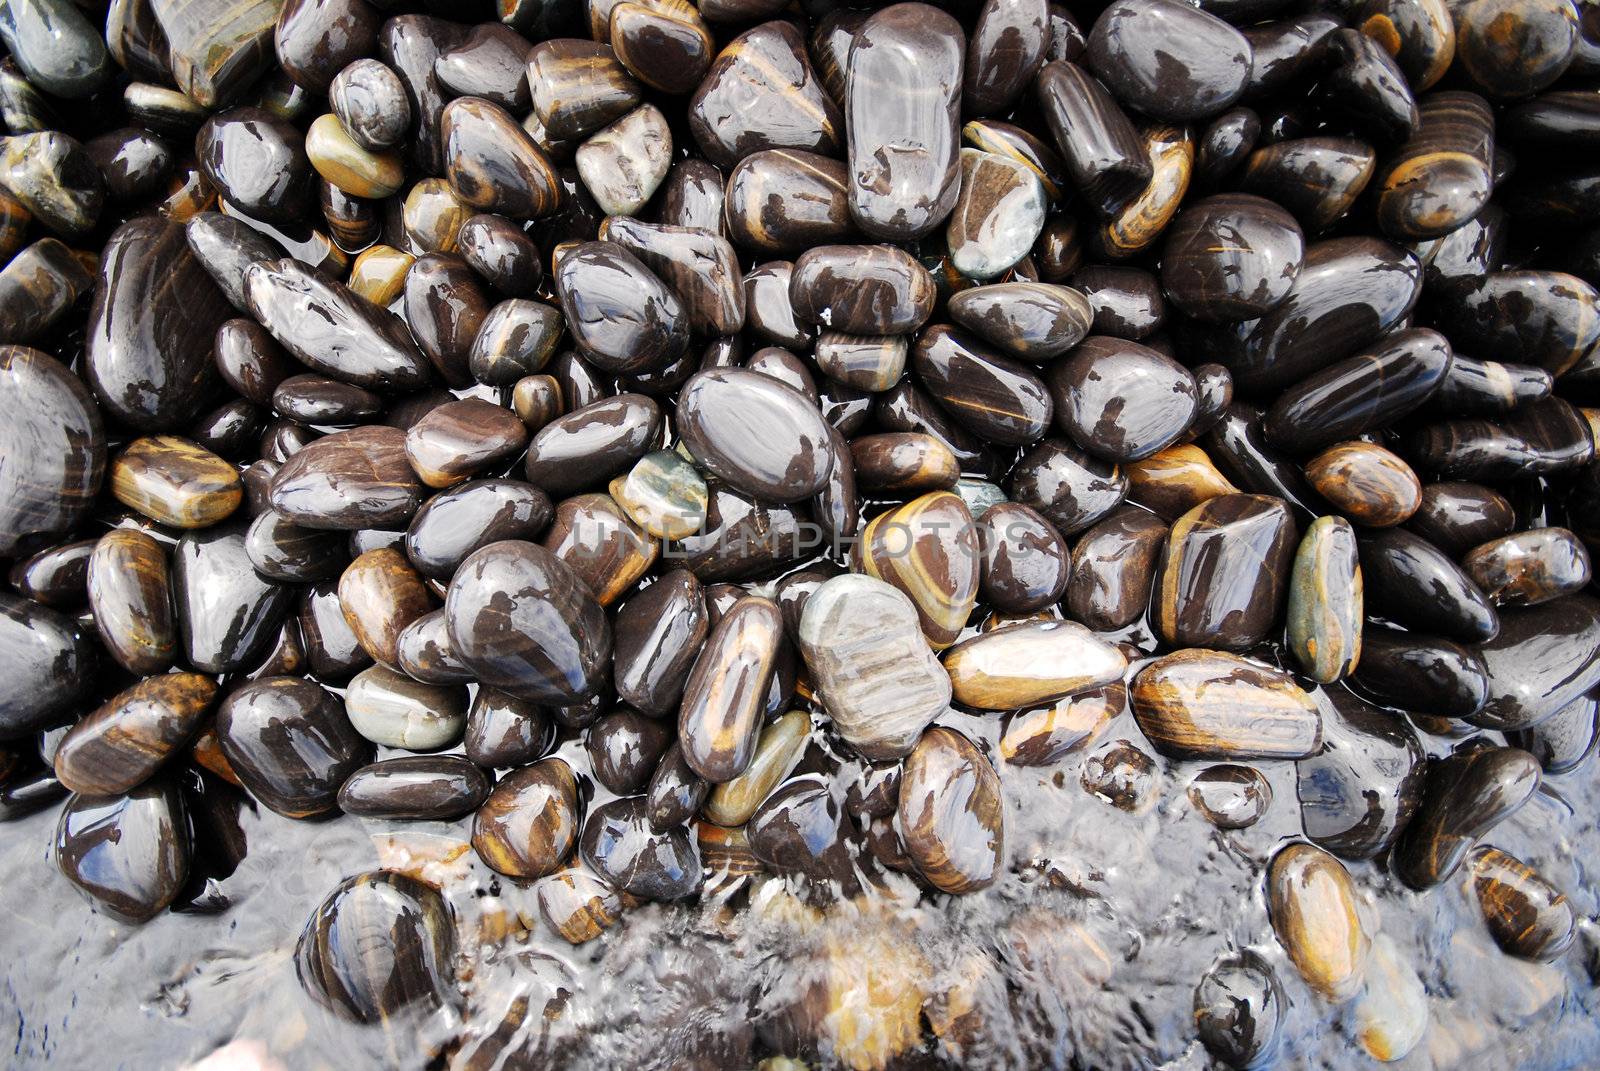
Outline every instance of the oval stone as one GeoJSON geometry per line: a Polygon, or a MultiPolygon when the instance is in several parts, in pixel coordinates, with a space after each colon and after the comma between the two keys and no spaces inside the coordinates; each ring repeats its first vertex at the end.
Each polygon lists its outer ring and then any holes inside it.
{"type": "Polygon", "coordinates": [[[894,825],[909,858],[924,877],[943,892],[959,895],[980,891],[995,882],[1005,861],[1004,800],[999,779],[992,765],[969,739],[951,729],[937,726],[925,732],[905,762],[894,825]]]}
{"type": "Polygon", "coordinates": [[[799,391],[769,376],[741,369],[714,369],[696,374],[681,391],[677,408],[678,430],[686,447],[701,465],[736,489],[768,502],[789,503],[811,496],[822,487],[832,467],[829,430],[819,411],[799,391]]]}
{"type": "Polygon", "coordinates": [[[1301,759],[1316,753],[1322,742],[1321,718],[1316,702],[1284,673],[1223,652],[1188,649],[1149,662],[1133,679],[1131,694],[1134,714],[1142,730],[1159,751],[1173,758],[1208,758],[1234,761],[1259,758],[1301,759]]]}
{"type": "Polygon", "coordinates": [[[944,652],[943,660],[957,702],[983,710],[1012,710],[1040,705],[1066,696],[1120,681],[1128,661],[1119,649],[1104,642],[1076,622],[1048,621],[1014,625],[968,639],[944,652]]]}
{"type": "Polygon", "coordinates": [[[1363,982],[1372,943],[1359,912],[1356,891],[1347,870],[1330,854],[1308,844],[1290,844],[1274,856],[1267,875],[1269,916],[1279,941],[1306,982],[1328,1000],[1339,1002],[1355,997],[1363,982]]]}

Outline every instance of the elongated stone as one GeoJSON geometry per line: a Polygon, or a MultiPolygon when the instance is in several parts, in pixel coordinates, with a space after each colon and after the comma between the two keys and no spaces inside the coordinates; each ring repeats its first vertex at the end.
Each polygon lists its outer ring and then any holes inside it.
{"type": "Polygon", "coordinates": [[[688,677],[679,711],[678,727],[685,760],[700,777],[714,784],[728,781],[745,771],[754,754],[760,728],[760,715],[774,670],[783,632],[782,613],[774,601],[749,596],[734,604],[719,620],[688,677]]]}
{"type": "Polygon", "coordinates": [[[137,924],[149,921],[175,901],[189,874],[191,846],[189,823],[182,795],[174,782],[159,778],[119,796],[74,796],[63,809],[55,832],[54,857],[61,872],[103,912],[120,921],[137,924]]]}
{"type": "Polygon", "coordinates": [[[117,500],[158,522],[183,529],[207,527],[228,518],[243,500],[243,488],[238,473],[226,461],[190,440],[168,435],[136,439],[113,461],[110,470],[111,490],[117,500]]]}
{"type": "Polygon", "coordinates": [[[384,425],[372,425],[324,436],[293,455],[273,477],[270,494],[272,508],[297,523],[316,529],[361,529],[403,524],[411,519],[422,499],[422,486],[405,455],[406,433],[384,425]]]}
{"type": "Polygon", "coordinates": [[[937,726],[925,732],[906,761],[901,782],[895,824],[907,854],[920,873],[943,892],[961,895],[979,891],[991,885],[999,876],[1005,858],[1004,801],[998,776],[989,762],[970,740],[951,729],[937,726]]]}
{"type": "Polygon", "coordinates": [[[1498,606],[1533,606],[1579,591],[1589,583],[1592,573],[1589,555],[1583,543],[1566,528],[1539,528],[1520,532],[1479,545],[1468,552],[1461,561],[1463,567],[1479,588],[1498,606]]]}
{"type": "Polygon", "coordinates": [[[1567,897],[1531,867],[1512,856],[1495,848],[1485,847],[1475,851],[1468,861],[1469,883],[1495,941],[1508,953],[1522,958],[1545,962],[1557,960],[1569,949],[1576,935],[1577,915],[1567,897]]]}
{"type": "Polygon", "coordinates": [[[1261,758],[1301,759],[1316,753],[1322,742],[1321,716],[1313,698],[1299,688],[1287,674],[1223,652],[1185,649],[1149,662],[1133,679],[1131,695],[1135,717],[1145,735],[1161,752],[1175,758],[1209,758],[1233,761],[1261,758]]]}
{"type": "Polygon", "coordinates": [[[1372,944],[1358,909],[1355,889],[1347,870],[1333,856],[1308,844],[1291,844],[1275,854],[1267,874],[1269,915],[1278,940],[1305,981],[1327,999],[1339,1003],[1357,995],[1362,984],[1372,944]]]}
{"type": "Polygon", "coordinates": [[[886,583],[867,576],[849,575],[828,580],[809,597],[800,621],[799,644],[808,669],[837,731],[862,754],[871,759],[897,759],[909,753],[924,729],[951,701],[951,681],[921,635],[916,608],[906,596],[886,583]]]}
{"type": "Polygon", "coordinates": [[[1402,834],[1394,853],[1395,871],[1411,888],[1429,889],[1449,879],[1471,851],[1477,839],[1527,802],[1539,786],[1542,771],[1536,758],[1521,749],[1493,746],[1457,753],[1436,762],[1429,771],[1420,808],[1402,834]]]}
{"type": "Polygon", "coordinates": [[[374,665],[356,675],[346,688],[345,707],[351,726],[366,739],[383,746],[423,751],[446,747],[459,740],[464,728],[467,703],[465,688],[458,685],[430,685],[412,679],[382,665],[374,665]]]}
{"type": "Polygon", "coordinates": [[[1035,706],[1079,692],[1107,685],[1120,680],[1128,662],[1118,649],[1102,641],[1077,623],[1049,621],[1016,625],[971,638],[949,649],[942,658],[957,702],[984,710],[1011,710],[1035,706]]]}
{"type": "Polygon", "coordinates": [[[1375,1059],[1386,1062],[1402,1060],[1421,1042],[1429,1026],[1429,1006],[1427,993],[1421,980],[1390,937],[1381,933],[1374,938],[1362,989],[1351,1005],[1352,1020],[1363,1049],[1375,1059]]]}
{"type": "Polygon", "coordinates": [[[98,796],[122,795],[143,783],[197,734],[218,688],[211,677],[190,673],[155,675],[127,689],[77,722],[62,740],[56,752],[54,766],[58,780],[71,791],[98,796]]]}
{"type": "Polygon", "coordinates": [[[0,403],[9,414],[0,426],[0,452],[12,459],[26,457],[27,462],[0,466],[0,555],[13,556],[26,536],[62,534],[77,525],[95,501],[105,475],[106,446],[104,424],[94,398],[80,379],[52,356],[24,346],[0,346],[0,403]]]}
{"type": "Polygon", "coordinates": [[[1287,607],[1288,645],[1304,672],[1318,683],[1329,684],[1353,672],[1360,660],[1364,611],[1363,581],[1353,528],[1343,518],[1321,517],[1309,527],[1297,550],[1290,579],[1287,607]]]}

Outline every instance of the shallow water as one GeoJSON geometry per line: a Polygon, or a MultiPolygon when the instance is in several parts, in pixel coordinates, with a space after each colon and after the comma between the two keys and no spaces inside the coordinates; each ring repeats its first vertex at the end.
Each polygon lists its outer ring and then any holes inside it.
{"type": "MultiPolygon", "coordinates": [[[[541,922],[533,893],[485,870],[466,845],[471,819],[453,823],[295,822],[245,804],[238,819],[249,853],[230,875],[190,889],[202,903],[131,928],[99,916],[56,870],[49,851],[57,808],[0,829],[0,951],[6,967],[1,1029],[16,1039],[12,1066],[172,1067],[202,1057],[230,1041],[252,1039],[288,1068],[342,1068],[364,1059],[395,1066],[740,1067],[811,1041],[821,1064],[1122,1067],[1211,1067],[1192,1024],[1193,987],[1216,957],[1251,948],[1275,968],[1289,1001],[1278,1067],[1376,1066],[1353,1035],[1348,1010],[1313,995],[1289,963],[1268,922],[1263,873],[1276,848],[1301,834],[1293,763],[1260,762],[1274,795],[1262,821],[1242,831],[1217,831],[1196,812],[1183,789],[1205,763],[1156,762],[1155,804],[1133,815],[1084,790],[1078,776],[1085,758],[1126,739],[1149,751],[1126,712],[1092,744],[1049,769],[997,765],[1006,791],[1009,873],[988,891],[960,899],[923,893],[892,872],[866,897],[812,910],[775,878],[694,907],[636,907],[599,940],[573,948],[541,922]],[[334,1018],[304,995],[294,974],[293,947],[308,915],[342,877],[379,866],[405,869],[442,887],[457,916],[462,1006],[419,1021],[361,1028],[334,1018]],[[971,978],[974,1032],[958,1050],[935,1038],[919,1011],[926,1001],[937,1016],[953,983],[971,978]]],[[[1499,952],[1458,876],[1426,894],[1413,893],[1372,863],[1346,863],[1364,898],[1369,932],[1387,934],[1426,985],[1429,1032],[1399,1068],[1574,1067],[1600,1064],[1600,1022],[1595,1018],[1596,892],[1586,861],[1599,846],[1592,758],[1575,772],[1550,778],[1532,801],[1483,840],[1526,861],[1568,894],[1583,921],[1574,947],[1554,966],[1523,962],[1499,952]]],[[[1001,718],[951,713],[944,720],[996,751],[1001,718]]],[[[559,750],[581,773],[585,754],[570,739],[559,750]]],[[[1459,741],[1423,736],[1430,753],[1444,753],[1459,741]]]]}

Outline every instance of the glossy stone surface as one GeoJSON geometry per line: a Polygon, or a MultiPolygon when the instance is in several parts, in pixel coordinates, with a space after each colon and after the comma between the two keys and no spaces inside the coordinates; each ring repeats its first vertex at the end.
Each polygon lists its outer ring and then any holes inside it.
{"type": "Polygon", "coordinates": [[[618,698],[649,714],[663,715],[675,709],[695,660],[710,627],[702,586],[692,573],[677,568],[630,599],[618,610],[615,621],[614,681],[618,698]]]}
{"type": "Polygon", "coordinates": [[[681,827],[658,833],[650,828],[645,797],[634,797],[605,803],[591,812],[583,827],[580,847],[584,862],[618,889],[642,899],[666,901],[682,899],[697,893],[703,881],[699,846],[689,831],[681,827]]]}
{"type": "Polygon", "coordinates": [[[934,281],[926,269],[902,250],[889,246],[838,246],[813,246],[794,263],[787,293],[795,316],[800,322],[857,335],[908,335],[928,319],[935,301],[934,281]]]}
{"type": "Polygon", "coordinates": [[[189,874],[191,843],[186,807],[175,783],[157,779],[120,796],[73,796],[62,810],[55,834],[54,858],[63,875],[112,919],[131,924],[146,923],[164,910],[175,900],[189,874]]]}
{"type": "Polygon", "coordinates": [[[860,28],[846,68],[846,112],[851,214],[860,229],[883,240],[902,242],[921,238],[936,228],[954,208],[961,185],[958,130],[965,35],[956,21],[941,11],[922,4],[896,4],[875,14],[860,28]],[[887,110],[877,105],[886,98],[903,101],[905,106],[887,110]],[[881,151],[886,144],[897,147],[892,155],[881,151]]]}
{"type": "Polygon", "coordinates": [[[1547,962],[1557,960],[1566,953],[1576,935],[1576,913],[1567,897],[1531,867],[1503,851],[1488,847],[1476,850],[1469,859],[1470,884],[1484,918],[1496,941],[1507,953],[1521,958],[1547,962]]]}
{"type": "Polygon", "coordinates": [[[173,552],[173,589],[185,657],[194,670],[216,674],[234,671],[252,663],[272,640],[292,598],[293,589],[259,576],[251,567],[245,544],[245,526],[234,523],[186,533],[173,552]]]}
{"type": "Polygon", "coordinates": [[[1086,58],[1089,65],[1119,98],[1140,111],[1160,119],[1184,122],[1218,113],[1230,106],[1242,93],[1251,68],[1251,47],[1241,34],[1219,18],[1169,0],[1147,3],[1119,0],[1100,14],[1088,36],[1086,58]]]}
{"type": "Polygon", "coordinates": [[[602,606],[610,606],[652,567],[660,552],[660,543],[633,523],[626,513],[610,496],[603,494],[584,494],[567,499],[558,505],[543,544],[559,561],[568,566],[602,606]]]}
{"type": "Polygon", "coordinates": [[[535,218],[551,214],[559,204],[560,188],[554,169],[547,157],[509,113],[495,103],[476,97],[461,97],[445,106],[440,120],[447,178],[460,201],[480,210],[520,218],[535,218]]]}
{"type": "Polygon", "coordinates": [[[1429,889],[1449,879],[1472,849],[1476,840],[1528,801],[1540,784],[1541,770],[1536,758],[1518,748],[1492,747],[1460,752],[1436,762],[1428,772],[1423,799],[1413,821],[1406,827],[1395,850],[1395,871],[1407,884],[1416,889],[1429,889]]]}
{"type": "Polygon", "coordinates": [[[537,705],[482,686],[469,707],[463,742],[464,753],[471,761],[487,769],[524,766],[541,756],[545,747],[550,720],[537,705]]]}
{"type": "Polygon", "coordinates": [[[1481,711],[1472,717],[1474,724],[1497,729],[1523,729],[1549,718],[1600,682],[1600,665],[1595,662],[1600,650],[1600,605],[1587,595],[1576,595],[1525,609],[1509,609],[1500,615],[1502,628],[1496,637],[1478,648],[1489,675],[1488,698],[1481,711]]]}
{"type": "Polygon", "coordinates": [[[338,791],[350,774],[372,760],[372,745],[354,730],[339,699],[313,682],[296,677],[267,677],[241,687],[225,698],[218,708],[216,727],[223,754],[250,794],[270,809],[287,817],[302,819],[335,809],[338,791]]]}
{"type": "Polygon", "coordinates": [[[1014,625],[965,640],[946,651],[942,660],[951,680],[954,700],[967,706],[988,710],[1012,710],[1036,706],[1082,691],[1105,686],[1120,680],[1128,661],[1118,649],[1102,641],[1077,623],[1049,621],[1014,625]]]}
{"type": "Polygon", "coordinates": [[[688,103],[689,130],[705,156],[716,166],[729,169],[749,154],[768,149],[797,149],[835,157],[843,145],[844,121],[836,101],[822,90],[809,61],[802,32],[785,22],[773,21],[760,24],[736,37],[721,51],[688,103]]]}
{"type": "Polygon", "coordinates": [[[1295,219],[1271,200],[1248,194],[1218,194],[1194,203],[1180,212],[1166,231],[1161,261],[1161,281],[1170,300],[1187,314],[1203,320],[1225,321],[1254,319],[1266,314],[1287,298],[1304,262],[1304,237],[1295,219]]]}
{"type": "Polygon", "coordinates": [[[386,1024],[412,1014],[426,1014],[455,1001],[451,976],[457,948],[453,919],[443,897],[430,885],[401,873],[380,871],[352,876],[337,886],[311,915],[295,949],[295,969],[301,983],[316,1001],[349,1021],[365,1024],[386,1024]]]}
{"type": "Polygon", "coordinates": [[[1309,844],[1290,844],[1274,856],[1267,875],[1268,912],[1279,941],[1306,982],[1326,998],[1337,1003],[1353,997],[1361,988],[1372,943],[1358,908],[1357,895],[1349,873],[1333,856],[1309,844]]]}
{"type": "Polygon", "coordinates": [[[1316,702],[1283,673],[1222,652],[1188,649],[1151,661],[1134,676],[1131,691],[1133,710],[1142,730],[1159,751],[1175,758],[1208,758],[1235,761],[1256,758],[1304,758],[1317,752],[1322,742],[1321,718],[1316,702]]]}
{"type": "Polygon", "coordinates": [[[347,287],[292,259],[254,263],[244,273],[250,311],[289,352],[314,371],[373,390],[406,390],[424,386],[430,378],[428,364],[408,334],[398,331],[396,323],[371,303],[351,292],[347,287]]]}
{"type": "Polygon", "coordinates": [[[602,368],[617,373],[634,373],[662,367],[683,353],[688,341],[688,329],[679,300],[638,258],[614,243],[585,243],[562,256],[556,272],[557,289],[568,324],[581,348],[602,368]]]}
{"type": "Polygon", "coordinates": [[[782,615],[776,603],[752,596],[736,603],[718,620],[687,679],[677,721],[685,761],[703,779],[714,784],[727,781],[743,772],[754,755],[760,724],[759,717],[773,673],[783,632],[782,615]]]}
{"type": "Polygon", "coordinates": [[[1447,91],[1427,95],[1418,102],[1420,119],[1414,133],[1386,163],[1378,178],[1377,220],[1384,232],[1401,239],[1426,239],[1445,235],[1477,215],[1493,190],[1492,166],[1494,119],[1488,103],[1474,93],[1447,91]]]}
{"type": "Polygon", "coordinates": [[[1462,566],[1481,591],[1498,606],[1533,606],[1580,590],[1588,584],[1592,574],[1589,555],[1581,541],[1565,528],[1538,528],[1517,533],[1476,546],[1461,559],[1462,566]]]}
{"type": "Polygon", "coordinates": [[[831,436],[819,412],[796,390],[766,375],[739,369],[715,369],[696,374],[680,393],[677,409],[678,430],[687,449],[701,465],[733,487],[766,502],[787,503],[807,497],[819,490],[830,471],[832,456],[826,449],[831,436]]]}
{"type": "Polygon", "coordinates": [[[1360,556],[1372,610],[1409,628],[1470,643],[1493,639],[1501,626],[1494,608],[1460,567],[1427,541],[1402,529],[1365,532],[1360,539],[1360,556]]]}
{"type": "Polygon", "coordinates": [[[915,604],[894,588],[869,576],[849,575],[828,580],[807,599],[797,638],[808,669],[838,732],[868,759],[900,758],[909,753],[926,726],[950,704],[950,680],[921,635],[915,604]]]}
{"type": "Polygon", "coordinates": [[[1051,524],[1032,508],[1021,504],[1002,502],[979,514],[979,533],[983,557],[980,585],[981,598],[1011,613],[1026,613],[1039,610],[1059,600],[1067,589],[1074,562],[1065,542],[1051,524]]]}
{"type": "Polygon", "coordinates": [[[1188,371],[1171,359],[1140,344],[1106,336],[1091,336],[1080,343],[1069,356],[1051,365],[1048,377],[1057,425],[1069,434],[1085,451],[1116,463],[1136,461],[1154,454],[1178,439],[1195,417],[1194,382],[1188,371]]]}
{"type": "Polygon", "coordinates": [[[1226,495],[1206,501],[1175,521],[1156,574],[1152,604],[1155,628],[1173,646],[1210,646],[1244,649],[1259,641],[1278,618],[1286,594],[1297,528],[1285,503],[1266,496],[1226,495]]]}
{"type": "Polygon", "coordinates": [[[397,643],[401,631],[432,608],[432,599],[421,578],[399,551],[386,547],[366,551],[352,561],[339,577],[338,592],[342,610],[363,649],[376,661],[393,668],[398,668],[397,643]]]}
{"type": "Polygon", "coordinates": [[[951,318],[989,343],[1023,360],[1042,362],[1061,356],[1081,341],[1090,329],[1093,313],[1087,299],[1072,287],[1017,281],[970,288],[952,296],[947,305],[951,318]]]}
{"type": "Polygon", "coordinates": [[[1102,216],[1113,216],[1124,208],[1148,186],[1153,173],[1152,163],[1131,122],[1104,85],[1084,68],[1062,60],[1054,60],[1043,67],[1036,82],[1038,98],[1046,120],[1077,189],[1102,216]]]}
{"type": "Polygon", "coordinates": [[[603,223],[600,236],[632,252],[679,297],[691,330],[699,334],[721,336],[738,334],[746,320],[746,298],[739,262],[732,245],[718,234],[705,229],[645,223],[628,217],[612,216],[603,223]]]}
{"type": "Polygon", "coordinates": [[[1288,999],[1272,968],[1257,954],[1247,951],[1219,961],[1205,975],[1195,989],[1193,1016],[1202,1042],[1212,1054],[1234,1067],[1264,1066],[1274,1059],[1279,1049],[1288,999]]]}
{"type": "Polygon", "coordinates": [[[951,729],[937,727],[924,732],[905,763],[894,824],[907,854],[919,873],[943,892],[960,895],[984,890],[998,878],[1005,847],[1004,809],[1001,785],[992,765],[969,739],[951,729]]]}
{"type": "Polygon", "coordinates": [[[527,442],[528,430],[514,413],[496,404],[479,399],[462,399],[434,408],[408,429],[405,436],[405,455],[422,481],[430,487],[449,486],[516,455],[527,442]]]}
{"type": "Polygon", "coordinates": [[[405,548],[407,557],[425,576],[446,581],[463,558],[480,547],[504,539],[532,539],[543,533],[553,512],[548,497],[538,489],[516,480],[476,480],[460,484],[432,498],[419,509],[407,530],[405,548]]]}
{"type": "Polygon", "coordinates": [[[58,780],[70,790],[92,796],[123,795],[146,781],[197,734],[216,694],[216,681],[200,674],[178,673],[151,677],[118,694],[74,724],[58,746],[53,764],[58,780]]]}
{"type": "Polygon", "coordinates": [[[848,210],[846,165],[841,161],[800,149],[769,149],[746,155],[727,177],[725,214],[729,237],[741,247],[765,255],[796,255],[815,245],[831,244],[847,239],[856,232],[848,210]]]}
{"type": "Polygon", "coordinates": [[[484,684],[536,701],[570,705],[594,695],[611,654],[612,634],[604,613],[576,574],[541,546],[510,540],[488,545],[467,556],[452,579],[446,601],[449,635],[456,653],[484,684]]]}
{"type": "Polygon", "coordinates": [[[405,455],[406,434],[388,426],[372,425],[324,436],[292,455],[273,478],[270,495],[273,508],[291,520],[310,528],[351,530],[403,524],[411,519],[422,499],[422,486],[405,455]]]}
{"type": "Polygon", "coordinates": [[[90,314],[85,363],[89,385],[109,415],[141,431],[162,431],[177,428],[197,413],[215,373],[210,351],[216,330],[229,317],[227,303],[190,248],[182,227],[148,215],[125,223],[112,234],[101,256],[99,280],[90,314]]]}
{"type": "Polygon", "coordinates": [[[778,785],[788,777],[801,760],[812,729],[810,718],[802,711],[789,711],[762,730],[754,753],[746,770],[734,779],[714,786],[705,801],[704,814],[708,820],[724,826],[738,826],[747,822],[778,785]]]}
{"type": "Polygon", "coordinates": [[[1010,476],[1009,489],[1012,498],[1036,509],[1064,535],[1071,535],[1092,525],[1106,516],[1122,502],[1128,491],[1128,479],[1117,466],[1087,455],[1066,439],[1046,438],[1019,459],[1010,476]]]}
{"type": "Polygon", "coordinates": [[[1307,530],[1297,549],[1289,582],[1287,609],[1287,645],[1303,670],[1313,680],[1325,684],[1341,679],[1355,669],[1361,657],[1364,613],[1364,589],[1354,530],[1344,518],[1320,517],[1307,530]]]}
{"type": "Polygon", "coordinates": [[[1420,505],[1422,489],[1420,480],[1403,459],[1383,447],[1360,441],[1333,445],[1306,462],[1306,475],[1313,488],[1334,507],[1361,525],[1375,528],[1390,527],[1407,521],[1420,505]]]}
{"type": "Polygon", "coordinates": [[[104,205],[106,192],[104,178],[81,144],[66,134],[52,130],[18,133],[0,143],[0,184],[45,228],[68,240],[82,237],[95,226],[104,205]]]}
{"type": "Polygon", "coordinates": [[[587,729],[584,743],[596,780],[609,791],[621,795],[636,794],[646,788],[669,747],[673,746],[672,725],[632,710],[623,709],[603,716],[587,729]]]}
{"type": "Polygon", "coordinates": [[[948,325],[937,325],[920,335],[912,350],[912,367],[922,385],[961,423],[986,440],[1013,445],[1024,445],[1037,441],[1047,431],[1054,409],[1050,390],[1033,371],[1018,362],[993,351],[973,337],[948,325]]]}
{"type": "Polygon", "coordinates": [[[961,190],[946,227],[946,240],[952,266],[968,278],[981,281],[997,278],[1017,263],[1031,250],[1044,224],[1046,203],[1043,187],[1032,169],[1006,156],[963,147],[960,152],[961,190]]]}
{"type": "Polygon", "coordinates": [[[93,274],[63,243],[53,238],[42,238],[13,256],[0,272],[0,337],[15,344],[33,341],[64,316],[81,296],[93,288],[93,274]]]}
{"type": "Polygon", "coordinates": [[[1345,859],[1369,859],[1387,850],[1412,818],[1420,802],[1427,765],[1424,750],[1407,724],[1337,688],[1327,691],[1333,710],[1323,712],[1324,745],[1316,754],[1297,763],[1297,794],[1303,831],[1317,845],[1345,859]]]}
{"type": "Polygon", "coordinates": [[[566,860],[575,846],[582,817],[578,785],[569,764],[559,759],[548,759],[509,774],[494,787],[473,820],[472,844],[480,858],[495,871],[517,878],[540,878],[554,871],[566,860]]]}
{"type": "Polygon", "coordinates": [[[654,401],[640,394],[624,393],[581,407],[544,425],[532,440],[524,465],[528,481],[556,496],[600,483],[627,470],[658,442],[663,414],[654,401]]]}
{"type": "Polygon", "coordinates": [[[1120,260],[1135,256],[1152,246],[1173,219],[1188,188],[1193,169],[1194,145],[1186,126],[1156,126],[1145,128],[1142,138],[1154,171],[1147,187],[1095,232],[1092,239],[1096,250],[1108,258],[1120,260]]]}
{"type": "Polygon", "coordinates": [[[243,489],[237,471],[219,457],[191,441],[173,436],[157,436],[137,439],[112,461],[109,474],[111,492],[121,503],[161,523],[184,529],[208,527],[225,519],[242,503],[243,489]]]}
{"type": "Polygon", "coordinates": [[[0,346],[0,396],[11,416],[0,425],[0,451],[11,458],[26,457],[29,464],[0,467],[0,554],[13,555],[23,537],[64,532],[74,527],[91,506],[105,474],[105,428],[93,398],[80,379],[53,358],[40,351],[21,346],[0,346]]]}
{"type": "Polygon", "coordinates": [[[361,736],[379,745],[423,751],[446,747],[460,739],[464,725],[467,702],[465,689],[458,686],[424,684],[379,664],[356,674],[347,687],[345,697],[346,710],[350,723],[361,736]]]}
{"type": "Polygon", "coordinates": [[[863,531],[853,553],[854,567],[870,576],[887,581],[909,596],[916,605],[924,632],[932,646],[941,649],[956,641],[975,604],[981,568],[981,554],[975,525],[961,498],[948,491],[927,493],[897,509],[876,516],[863,531]]]}
{"type": "Polygon", "coordinates": [[[290,223],[303,214],[312,201],[312,169],[301,135],[292,124],[260,108],[242,106],[211,117],[200,130],[196,140],[196,154],[203,174],[223,198],[250,217],[271,223],[290,223]]]}

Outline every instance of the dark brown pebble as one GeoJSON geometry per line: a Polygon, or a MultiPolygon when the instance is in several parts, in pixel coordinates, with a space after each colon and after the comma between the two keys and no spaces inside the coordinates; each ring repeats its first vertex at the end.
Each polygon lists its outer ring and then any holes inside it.
{"type": "Polygon", "coordinates": [[[340,808],[347,813],[370,818],[408,820],[451,820],[475,811],[489,793],[489,781],[478,767],[466,759],[450,755],[408,756],[384,760],[358,769],[347,779],[337,795],[340,808]]]}

